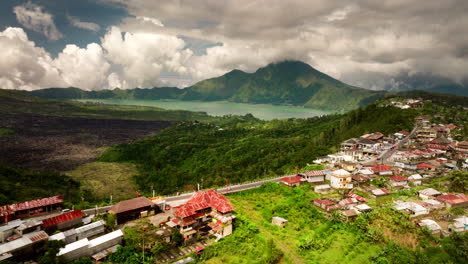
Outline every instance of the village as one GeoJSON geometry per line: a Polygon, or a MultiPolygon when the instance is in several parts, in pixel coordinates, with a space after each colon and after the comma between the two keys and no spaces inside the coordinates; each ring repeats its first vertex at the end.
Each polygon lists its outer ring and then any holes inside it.
{"type": "MultiPolygon", "coordinates": [[[[465,232],[468,228],[468,217],[466,213],[468,198],[465,194],[466,185],[458,192],[449,192],[446,183],[438,180],[456,170],[468,170],[468,142],[452,140],[452,136],[460,128],[453,124],[433,124],[430,116],[417,116],[413,131],[397,131],[389,135],[376,132],[349,139],[341,143],[339,152],[318,158],[313,162],[318,169],[303,171],[297,170],[295,174],[275,179],[278,183],[291,188],[308,183],[320,197],[310,202],[328,216],[339,213],[341,221],[351,221],[361,214],[365,214],[379,207],[390,207],[411,216],[415,225],[429,230],[433,235],[446,236],[453,232],[465,232]]],[[[116,251],[119,246],[124,245],[124,228],[134,226],[137,219],[148,219],[148,224],[155,227],[155,235],[167,243],[172,243],[176,234],[182,239],[182,243],[162,253],[155,263],[178,261],[173,263],[188,263],[194,260],[186,255],[199,252],[234,232],[233,223],[236,217],[234,208],[226,197],[216,190],[200,190],[182,203],[171,203],[163,197],[148,198],[141,196],[114,204],[104,213],[113,217],[102,217],[97,209],[92,213],[64,208],[63,197],[57,196],[8,205],[0,207],[0,261],[8,259],[23,260],[33,259],[35,252],[49,241],[62,241],[64,245],[57,254],[64,262],[72,261],[84,257],[90,257],[95,261],[101,261],[116,251]]],[[[281,214],[271,218],[271,224],[283,227],[295,219],[285,219],[281,214]]],[[[407,107],[420,107],[420,102],[415,100],[407,107]]]]}

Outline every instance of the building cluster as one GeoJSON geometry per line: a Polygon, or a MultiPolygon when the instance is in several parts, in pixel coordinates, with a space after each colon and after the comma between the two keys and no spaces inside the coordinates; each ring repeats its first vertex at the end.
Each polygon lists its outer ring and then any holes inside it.
{"type": "MultiPolygon", "coordinates": [[[[325,169],[298,173],[281,179],[281,183],[291,187],[298,186],[305,183],[314,184],[314,191],[323,194],[323,198],[312,200],[313,204],[327,212],[339,210],[345,219],[350,220],[357,215],[373,210],[367,203],[369,199],[378,199],[405,190],[417,188],[419,196],[407,201],[395,201],[393,208],[405,212],[414,217],[427,216],[418,225],[433,230],[437,223],[434,219],[427,218],[431,211],[449,208],[466,208],[468,204],[468,197],[461,193],[442,193],[432,188],[422,188],[433,179],[444,176],[454,170],[468,170],[468,141],[454,141],[451,136],[451,132],[458,127],[452,124],[432,124],[428,116],[420,116],[415,119],[416,125],[412,132],[401,131],[387,135],[378,132],[366,134],[358,138],[352,138],[341,142],[340,152],[316,159],[314,163],[323,165],[325,169]],[[357,192],[368,198],[361,197],[353,192],[357,192]],[[342,195],[337,196],[336,192],[342,195]]],[[[444,232],[461,231],[461,224],[466,217],[451,220],[448,229],[444,232]]]]}
{"type": "Polygon", "coordinates": [[[420,108],[424,106],[424,100],[421,98],[417,98],[419,99],[405,99],[401,101],[390,101],[389,105],[402,109],[420,108]]]}
{"type": "Polygon", "coordinates": [[[63,206],[63,199],[59,196],[52,197],[24,202],[0,207],[0,213],[2,221],[4,224],[0,226],[0,261],[8,259],[21,260],[26,260],[31,258],[42,248],[43,248],[48,240],[61,240],[66,244],[65,248],[61,249],[58,256],[62,256],[64,261],[70,261],[83,256],[91,256],[97,259],[107,250],[114,250],[118,246],[123,235],[120,230],[117,238],[110,239],[108,234],[104,234],[105,230],[103,221],[91,222],[92,217],[86,217],[84,213],[80,210],[62,210],[63,206]],[[90,243],[89,247],[85,250],[81,245],[85,244],[85,240],[90,243]]]}

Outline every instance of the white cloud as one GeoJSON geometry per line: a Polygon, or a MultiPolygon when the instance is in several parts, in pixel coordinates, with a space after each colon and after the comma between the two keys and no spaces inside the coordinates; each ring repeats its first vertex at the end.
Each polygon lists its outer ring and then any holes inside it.
{"type": "Polygon", "coordinates": [[[98,24],[90,22],[84,22],[79,19],[79,18],[71,16],[67,16],[67,18],[71,25],[72,25],[79,28],[92,31],[96,31],[95,32],[100,30],[100,26],[98,24]]]}
{"type": "Polygon", "coordinates": [[[159,78],[162,70],[183,74],[188,72],[186,65],[193,53],[189,50],[184,50],[185,43],[182,39],[172,36],[154,33],[133,33],[127,32],[123,33],[118,27],[112,27],[102,39],[102,46],[106,51],[106,58],[117,67],[118,78],[114,75],[112,78],[113,86],[119,85],[122,88],[149,87],[162,84],[159,78]]]}
{"type": "Polygon", "coordinates": [[[43,11],[41,6],[39,6],[30,2],[25,3],[25,4],[14,7],[13,10],[19,23],[25,27],[34,31],[41,33],[51,40],[57,40],[63,37],[62,33],[59,31],[54,23],[52,15],[48,13],[43,11]]]}
{"type": "Polygon", "coordinates": [[[145,22],[149,22],[157,26],[164,27],[163,23],[160,20],[153,18],[142,16],[138,16],[137,19],[142,21],[145,22]]]}

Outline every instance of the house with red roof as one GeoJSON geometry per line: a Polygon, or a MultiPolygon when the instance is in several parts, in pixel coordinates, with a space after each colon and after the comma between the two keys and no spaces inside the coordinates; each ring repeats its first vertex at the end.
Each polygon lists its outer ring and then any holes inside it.
{"type": "Polygon", "coordinates": [[[42,220],[42,227],[46,232],[50,234],[56,231],[57,230],[65,230],[77,225],[82,224],[82,218],[84,217],[84,213],[80,210],[75,210],[77,211],[73,211],[42,220]]]}
{"type": "Polygon", "coordinates": [[[318,199],[318,198],[313,200],[314,205],[327,211],[331,211],[333,207],[337,204],[333,201],[328,199],[318,199]]]}
{"type": "Polygon", "coordinates": [[[396,176],[392,176],[388,178],[391,180],[387,183],[391,186],[395,188],[400,188],[406,186],[408,184],[408,180],[407,178],[395,175],[396,176]]]}
{"type": "Polygon", "coordinates": [[[394,170],[395,169],[387,165],[365,165],[364,167],[368,168],[373,171],[374,174],[383,175],[392,175],[394,170]]]}
{"type": "Polygon", "coordinates": [[[463,194],[447,194],[443,195],[440,195],[436,197],[436,200],[445,203],[446,207],[452,208],[459,208],[457,207],[463,208],[468,206],[468,196],[467,196],[463,194]]]}
{"type": "Polygon", "coordinates": [[[297,175],[295,176],[289,176],[281,178],[281,183],[286,185],[290,187],[296,187],[300,185],[305,181],[301,176],[297,175]]]}
{"type": "Polygon", "coordinates": [[[176,208],[173,219],[167,223],[171,227],[180,229],[180,233],[183,235],[184,239],[188,239],[192,237],[197,233],[206,231],[217,236],[219,238],[232,234],[232,221],[236,216],[231,213],[235,209],[230,203],[228,199],[214,190],[196,192],[187,202],[187,203],[176,208]]]}
{"type": "Polygon", "coordinates": [[[421,163],[417,165],[417,169],[419,170],[430,171],[434,171],[436,168],[437,167],[429,164],[423,163],[421,163]]]}

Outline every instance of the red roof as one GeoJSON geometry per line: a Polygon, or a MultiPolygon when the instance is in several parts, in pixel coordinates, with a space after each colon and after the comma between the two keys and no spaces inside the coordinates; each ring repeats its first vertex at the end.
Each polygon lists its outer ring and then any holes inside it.
{"type": "Polygon", "coordinates": [[[47,233],[43,232],[41,232],[36,235],[29,237],[29,238],[32,242],[36,242],[48,238],[48,237],[47,233]]]}
{"type": "Polygon", "coordinates": [[[324,170],[312,170],[314,171],[310,171],[302,173],[300,174],[302,175],[311,177],[312,176],[321,176],[326,175],[326,174],[324,170]]]}
{"type": "Polygon", "coordinates": [[[452,130],[457,128],[457,126],[452,124],[450,124],[446,125],[447,128],[452,129],[452,130]]]}
{"type": "Polygon", "coordinates": [[[53,217],[43,220],[42,226],[45,228],[46,227],[52,226],[55,225],[75,219],[80,218],[84,216],[84,214],[81,210],[78,210],[63,214],[53,217]]]}
{"type": "Polygon", "coordinates": [[[422,164],[418,164],[417,167],[419,169],[427,168],[429,169],[433,169],[437,168],[435,166],[424,163],[420,163],[422,164]]]}
{"type": "Polygon", "coordinates": [[[407,178],[399,176],[393,176],[388,178],[392,179],[390,180],[399,181],[407,181],[407,178]]]}
{"type": "Polygon", "coordinates": [[[366,165],[364,166],[372,169],[374,173],[378,173],[384,171],[388,171],[393,170],[393,168],[387,165],[366,165]]]}
{"type": "Polygon", "coordinates": [[[427,116],[420,116],[416,117],[416,119],[429,119],[429,117],[427,116]]]}
{"type": "Polygon", "coordinates": [[[314,202],[321,204],[323,204],[327,206],[333,205],[336,204],[332,201],[327,199],[320,199],[316,198],[318,199],[314,199],[314,202]]]}
{"type": "Polygon", "coordinates": [[[174,213],[175,215],[183,218],[195,215],[197,211],[207,208],[211,207],[222,213],[225,213],[234,210],[230,203],[228,199],[214,190],[209,190],[207,191],[200,191],[194,194],[187,202],[187,203],[179,207],[174,213]]]}
{"type": "Polygon", "coordinates": [[[363,202],[367,201],[367,199],[363,197],[353,193],[349,193],[348,195],[349,197],[357,199],[359,201],[363,202]]]}
{"type": "Polygon", "coordinates": [[[448,150],[449,148],[447,146],[436,144],[427,144],[426,147],[428,149],[433,149],[444,150],[448,150]]]}
{"type": "Polygon", "coordinates": [[[63,203],[63,201],[62,196],[54,196],[52,197],[35,200],[28,201],[15,204],[8,205],[2,206],[0,208],[0,214],[6,213],[11,214],[17,211],[19,211],[31,209],[45,206],[54,204],[63,203]]]}
{"type": "Polygon", "coordinates": [[[112,206],[109,212],[116,214],[128,211],[136,210],[142,208],[143,208],[155,205],[152,201],[145,197],[138,197],[129,200],[125,200],[118,203],[112,206]]]}
{"type": "Polygon", "coordinates": [[[445,194],[447,195],[441,195],[436,197],[437,200],[444,202],[453,201],[451,200],[456,200],[461,199],[466,197],[463,195],[458,196],[460,195],[449,194],[445,194]]]}
{"type": "Polygon", "coordinates": [[[285,177],[281,178],[281,181],[285,182],[289,184],[292,184],[301,182],[302,178],[299,176],[288,176],[290,177],[285,177]]]}
{"type": "Polygon", "coordinates": [[[409,135],[410,133],[408,131],[404,130],[398,132],[404,135],[409,135]]]}

